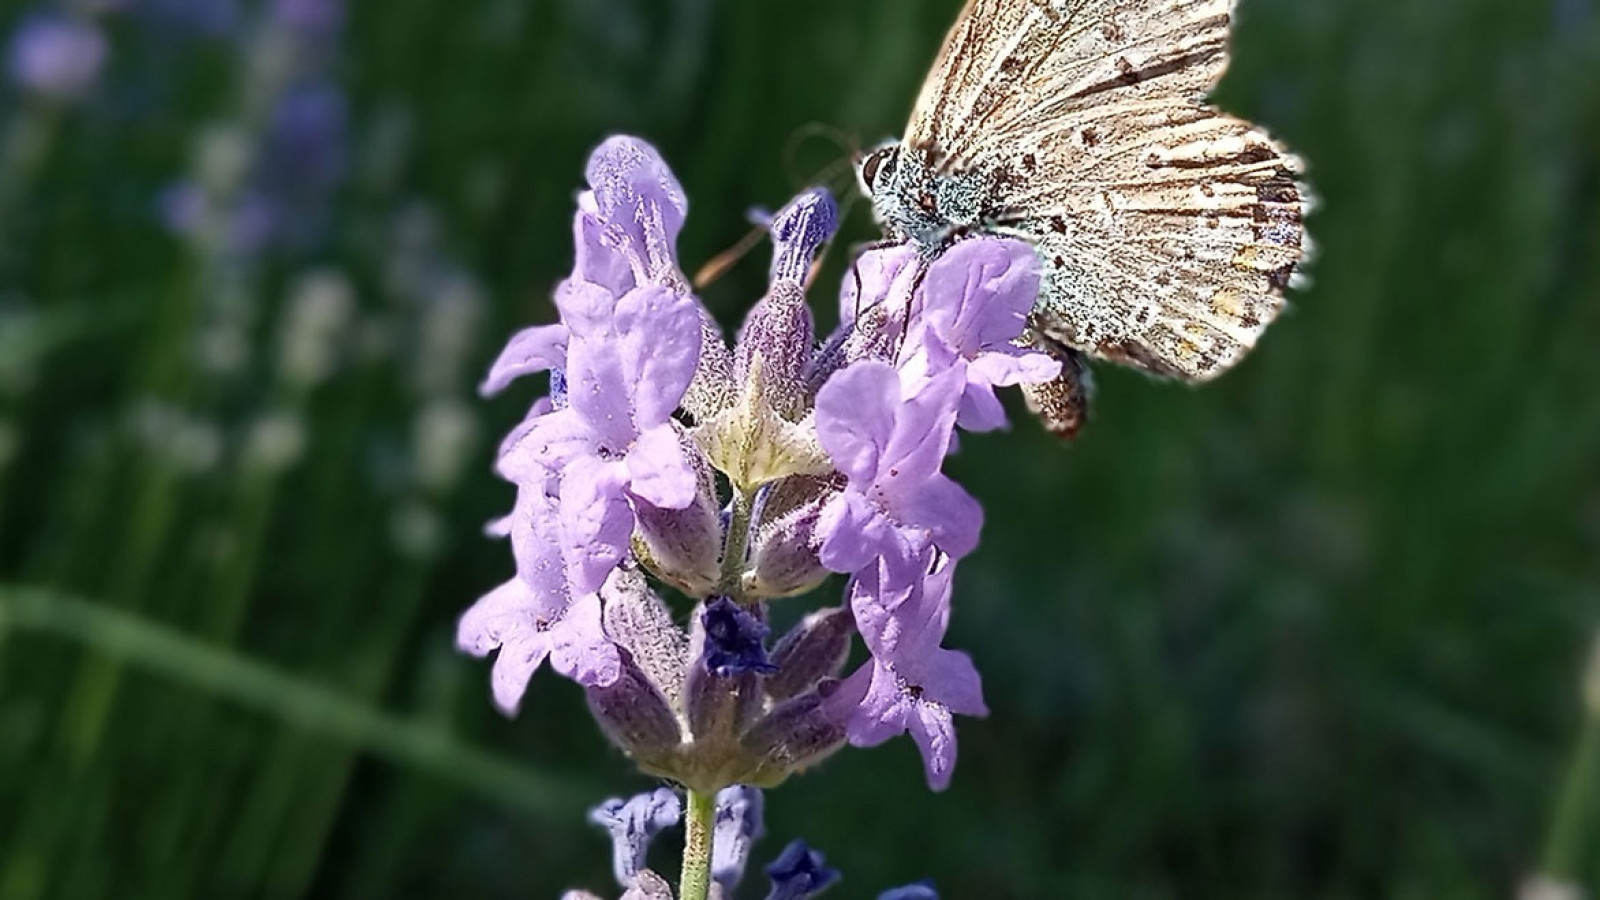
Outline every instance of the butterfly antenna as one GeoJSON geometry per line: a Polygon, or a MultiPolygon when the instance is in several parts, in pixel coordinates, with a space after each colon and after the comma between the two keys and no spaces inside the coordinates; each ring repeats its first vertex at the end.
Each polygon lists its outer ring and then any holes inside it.
{"type": "Polygon", "coordinates": [[[713,257],[698,269],[692,279],[692,284],[696,290],[701,290],[716,282],[737,264],[746,255],[759,244],[767,232],[765,224],[755,224],[752,229],[727,249],[713,257]]]}
{"type": "MultiPolygon", "coordinates": [[[[799,177],[801,169],[797,156],[804,142],[813,138],[820,138],[831,144],[844,158],[840,161],[853,167],[854,161],[861,153],[859,139],[839,128],[822,122],[812,122],[801,126],[792,133],[785,145],[783,159],[785,170],[794,185],[803,186],[817,182],[799,177]]],[[[830,171],[837,162],[823,168],[823,172],[830,171]]]]}

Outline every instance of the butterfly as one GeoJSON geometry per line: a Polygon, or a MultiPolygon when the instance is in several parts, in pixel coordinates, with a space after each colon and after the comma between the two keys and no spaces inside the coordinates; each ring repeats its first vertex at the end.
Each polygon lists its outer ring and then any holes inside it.
{"type": "Polygon", "coordinates": [[[1026,391],[1029,404],[1050,431],[1070,438],[1085,422],[1091,385],[1085,358],[1110,360],[1165,377],[1203,383],[1239,363],[1280,310],[1310,248],[1303,222],[1311,201],[1300,160],[1260,129],[1205,102],[1227,65],[1234,0],[968,0],[923,86],[902,140],[883,144],[859,160],[857,176],[888,239],[913,242],[929,260],[961,237],[982,234],[1021,238],[1035,245],[1041,262],[1041,289],[1029,320],[1029,340],[1064,361],[1061,378],[1026,391]]]}

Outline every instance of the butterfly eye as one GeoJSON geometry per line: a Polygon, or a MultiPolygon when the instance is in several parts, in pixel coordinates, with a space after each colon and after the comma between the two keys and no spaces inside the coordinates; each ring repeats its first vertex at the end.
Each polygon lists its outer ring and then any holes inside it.
{"type": "Polygon", "coordinates": [[[867,192],[871,194],[880,174],[885,179],[891,179],[896,171],[898,160],[898,146],[890,146],[877,149],[867,156],[861,167],[861,179],[867,192]]]}

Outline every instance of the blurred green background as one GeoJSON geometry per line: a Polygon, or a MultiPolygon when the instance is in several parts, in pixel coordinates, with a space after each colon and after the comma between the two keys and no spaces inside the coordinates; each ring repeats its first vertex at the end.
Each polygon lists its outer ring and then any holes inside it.
{"type": "MultiPolygon", "coordinates": [[[[491,711],[487,666],[452,650],[454,617],[510,571],[509,553],[480,530],[512,497],[488,471],[493,445],[533,394],[477,400],[477,377],[513,328],[550,318],[549,290],[571,265],[570,213],[587,150],[610,132],[634,132],[659,144],[693,203],[681,255],[690,270],[743,235],[748,205],[777,205],[845,154],[829,128],[866,143],[896,134],[958,0],[476,0],[461,2],[154,0],[0,1],[11,61],[0,97],[0,898],[555,897],[568,885],[608,890],[608,846],[581,818],[585,804],[650,785],[599,737],[573,684],[541,674],[514,722],[491,711]],[[77,36],[16,63],[51,12],[77,18],[77,36]]],[[[1023,418],[1010,434],[966,438],[952,469],[989,510],[983,545],[959,573],[952,644],[973,651],[994,713],[959,725],[962,757],[950,792],[929,794],[910,741],[851,751],[771,794],[764,858],[803,835],[845,871],[844,898],[931,876],[949,898],[1511,897],[1536,873],[1600,888],[1600,709],[1584,718],[1581,683],[1600,616],[1600,19],[1594,0],[1244,0],[1220,104],[1265,124],[1308,158],[1323,204],[1310,223],[1321,250],[1314,278],[1245,366],[1201,391],[1102,369],[1097,417],[1078,444],[1061,447],[1023,418]]],[[[764,250],[703,294],[730,327],[762,289],[764,250]]],[[[836,252],[813,302],[828,309],[845,253],[836,252]]],[[[858,204],[846,241],[874,233],[858,204]]]]}

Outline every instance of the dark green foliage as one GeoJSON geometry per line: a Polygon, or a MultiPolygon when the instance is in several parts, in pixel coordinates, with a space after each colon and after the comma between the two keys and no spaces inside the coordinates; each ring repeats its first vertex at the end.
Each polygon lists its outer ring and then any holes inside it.
{"type": "MultiPolygon", "coordinates": [[[[1243,0],[1233,68],[1216,95],[1222,106],[1263,123],[1306,157],[1323,204],[1310,223],[1321,252],[1314,280],[1241,369],[1199,391],[1101,368],[1097,415],[1078,444],[1062,448],[1021,417],[1011,434],[966,438],[952,469],[989,511],[983,545],[958,577],[952,645],[971,649],[985,678],[992,718],[961,724],[962,758],[949,793],[929,795],[910,742],[846,753],[769,796],[768,856],[802,835],[845,873],[844,897],[931,875],[951,898],[1504,898],[1535,868],[1579,726],[1579,678],[1600,614],[1600,12],[1593,0],[1243,0]]],[[[548,291],[570,266],[570,208],[588,149],[610,132],[634,132],[657,143],[683,179],[693,210],[680,249],[690,270],[742,236],[746,206],[777,206],[846,153],[813,127],[820,122],[866,144],[897,133],[957,0],[568,0],[405,3],[362,0],[353,7],[337,72],[350,95],[355,166],[324,242],[269,257],[251,274],[250,363],[231,380],[202,378],[188,354],[208,278],[193,252],[154,224],[154,196],[186,169],[201,124],[232,115],[235,55],[118,23],[105,97],[55,121],[54,149],[0,216],[0,365],[26,365],[37,377],[0,395],[0,414],[22,437],[19,457],[0,473],[0,578],[106,603],[524,763],[599,799],[647,785],[597,734],[573,685],[541,675],[515,722],[490,710],[487,665],[452,653],[454,617],[510,571],[509,553],[477,532],[511,497],[488,472],[492,446],[532,393],[479,402],[466,391],[512,329],[549,317],[548,291]],[[486,301],[464,380],[445,391],[483,421],[463,478],[442,488],[418,484],[411,431],[427,392],[415,387],[425,305],[386,278],[396,217],[420,204],[434,211],[436,257],[476,278],[486,301]],[[354,282],[363,321],[385,323],[391,352],[363,355],[357,328],[344,335],[338,374],[300,395],[276,378],[273,359],[291,286],[314,266],[336,266],[354,282]],[[219,430],[220,459],[195,475],[142,451],[128,424],[148,398],[164,398],[219,430]],[[249,427],[270,409],[305,417],[308,452],[282,474],[253,474],[238,453],[249,427]],[[439,552],[401,553],[393,536],[423,511],[443,525],[439,552]],[[411,138],[388,158],[373,150],[399,120],[411,138]]],[[[537,806],[464,790],[428,767],[360,752],[347,736],[298,724],[23,622],[0,610],[0,897],[556,897],[565,886],[605,887],[608,849],[568,798],[537,806]]],[[[765,259],[747,261],[704,295],[731,327],[764,284],[765,259]]],[[[1600,819],[1591,808],[1574,875],[1600,888],[1600,819]]],[[[839,247],[812,300],[826,322],[847,252],[839,247]]],[[[845,240],[873,235],[859,204],[845,240]]],[[[21,111],[0,94],[0,127],[21,111]]],[[[0,28],[22,12],[5,0],[0,28]]]]}

